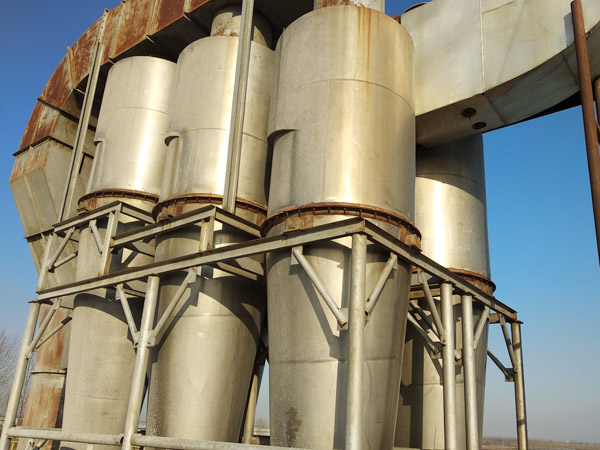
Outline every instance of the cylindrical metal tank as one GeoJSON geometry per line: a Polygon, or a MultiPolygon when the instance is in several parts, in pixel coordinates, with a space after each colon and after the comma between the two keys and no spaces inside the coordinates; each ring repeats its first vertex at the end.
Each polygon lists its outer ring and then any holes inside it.
{"type": "MultiPolygon", "coordinates": [[[[158,199],[167,147],[164,142],[167,130],[170,99],[176,66],[173,62],[151,57],[133,57],[116,62],[109,73],[99,117],[96,135],[97,151],[87,193],[80,201],[80,207],[90,210],[118,199],[150,212],[158,199]]],[[[122,307],[113,289],[101,289],[75,296],[66,386],[63,428],[67,431],[116,434],[123,433],[135,355],[133,342],[122,307]]],[[[89,228],[81,232],[76,276],[78,280],[98,276],[103,269],[100,265],[101,258],[92,233],[89,228]]],[[[150,257],[123,250],[112,255],[110,271],[152,262],[150,257]]],[[[139,323],[144,298],[133,292],[128,300],[135,320],[139,323]]],[[[126,223],[119,223],[118,233],[143,224],[132,219],[122,218],[126,223]]],[[[106,220],[97,222],[102,236],[106,231],[106,220]]]]}
{"type": "Polygon", "coordinates": [[[334,6],[338,6],[351,5],[359,7],[364,7],[383,12],[385,11],[385,0],[314,0],[314,8],[315,10],[320,8],[334,6]]]}
{"type": "MultiPolygon", "coordinates": [[[[240,435],[266,302],[265,283],[254,281],[213,268],[204,267],[198,270],[197,279],[186,288],[179,305],[171,314],[169,325],[151,355],[151,375],[148,410],[148,435],[237,442],[240,435]]],[[[179,57],[169,136],[169,160],[166,167],[160,203],[156,209],[158,217],[175,216],[211,204],[221,205],[227,168],[229,133],[238,44],[239,9],[228,9],[217,13],[212,36],[196,41],[183,50],[179,57]]],[[[254,41],[251,48],[236,214],[259,225],[266,215],[267,125],[272,81],[273,51],[264,45],[270,34],[267,22],[256,14],[254,24],[254,41]]],[[[159,236],[157,242],[156,261],[164,260],[204,250],[200,246],[200,224],[159,236]]],[[[157,315],[162,315],[185,278],[185,272],[162,277],[157,315]]],[[[215,223],[214,240],[209,240],[206,245],[215,247],[252,238],[231,227],[215,223]]]]}
{"type": "MultiPolygon", "coordinates": [[[[482,135],[477,135],[431,149],[419,148],[417,152],[416,202],[416,223],[422,233],[422,249],[424,254],[463,277],[490,295],[495,287],[490,279],[483,144],[482,135]]],[[[426,449],[445,449],[442,365],[441,359],[433,359],[430,352],[416,331],[411,326],[407,328],[395,446],[426,449]]],[[[487,325],[476,348],[475,356],[479,431],[480,439],[482,430],[486,362],[487,358],[487,325]]],[[[456,378],[457,424],[458,449],[466,447],[465,422],[464,367],[457,364],[456,378]]],[[[456,348],[462,350],[462,313],[459,295],[453,297],[454,308],[456,348]]],[[[473,304],[473,311],[475,324],[483,312],[481,304],[473,304]]],[[[423,301],[422,309],[428,309],[423,301]]]]}
{"type": "MultiPolygon", "coordinates": [[[[277,46],[278,66],[270,116],[269,133],[274,146],[267,220],[264,225],[265,234],[275,235],[290,229],[306,228],[355,216],[373,219],[378,225],[401,239],[418,232],[411,223],[414,213],[414,167],[415,122],[413,92],[413,43],[407,32],[394,20],[382,13],[366,8],[341,6],[318,9],[300,18],[284,31],[277,46]]],[[[345,448],[345,439],[348,334],[343,331],[302,268],[293,262],[289,250],[267,254],[271,444],[320,449],[345,448]]],[[[392,273],[365,329],[365,353],[363,403],[363,449],[392,448],[395,419],[410,280],[410,268],[401,262],[392,273]]],[[[303,252],[339,308],[348,307],[350,288],[351,238],[305,246],[303,252]]],[[[367,293],[374,287],[390,255],[369,244],[367,256],[367,293]]]]}

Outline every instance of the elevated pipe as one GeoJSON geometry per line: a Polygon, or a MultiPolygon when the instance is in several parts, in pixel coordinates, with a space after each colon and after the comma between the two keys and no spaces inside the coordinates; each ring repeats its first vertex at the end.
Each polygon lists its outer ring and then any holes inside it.
{"type": "Polygon", "coordinates": [[[575,42],[579,79],[586,146],[591,193],[596,235],[598,257],[600,262],[600,163],[598,125],[594,110],[594,99],[590,67],[582,5],[581,0],[574,0],[571,4],[571,8],[575,42]]]}
{"type": "Polygon", "coordinates": [[[473,326],[474,326],[473,313],[473,300],[471,296],[465,295],[462,298],[462,317],[463,321],[462,326],[463,352],[464,376],[465,412],[466,424],[466,450],[479,450],[479,441],[477,395],[476,368],[473,326]]]}
{"type": "Polygon", "coordinates": [[[518,450],[528,450],[528,434],[526,408],[525,391],[523,371],[522,342],[521,337],[521,326],[520,322],[515,322],[511,324],[512,330],[513,345],[515,352],[517,365],[514,369],[515,395],[516,404],[517,426],[517,430],[518,450]]]}
{"type": "Polygon", "coordinates": [[[443,383],[444,405],[444,418],[445,450],[457,450],[456,395],[455,362],[454,351],[455,326],[454,324],[452,298],[452,285],[448,283],[442,283],[441,288],[442,318],[444,327],[446,331],[446,341],[442,351],[443,363],[443,383]]]}

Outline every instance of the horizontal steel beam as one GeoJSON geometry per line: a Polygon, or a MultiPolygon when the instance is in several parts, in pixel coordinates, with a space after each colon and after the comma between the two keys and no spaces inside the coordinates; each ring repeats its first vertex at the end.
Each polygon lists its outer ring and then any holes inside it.
{"type": "Polygon", "coordinates": [[[398,254],[400,258],[409,263],[420,268],[431,275],[439,278],[444,282],[450,283],[463,293],[472,296],[491,309],[507,317],[512,321],[517,320],[517,312],[493,297],[485,293],[449,270],[424,255],[417,250],[403,243],[389,234],[383,231],[374,224],[365,220],[365,231],[371,241],[393,252],[398,254]]]}
{"type": "MultiPolygon", "coordinates": [[[[358,217],[307,229],[290,231],[276,236],[256,239],[174,259],[147,265],[50,289],[38,291],[38,300],[52,299],[59,296],[72,295],[94,289],[113,286],[117,284],[145,278],[151,275],[157,275],[184,270],[203,265],[209,265],[273,251],[287,249],[323,240],[330,240],[358,233],[365,233],[371,241],[398,255],[401,259],[446,282],[451,284],[461,293],[472,296],[481,303],[512,321],[517,320],[517,312],[513,309],[477,288],[459,276],[424,255],[416,249],[405,244],[367,220],[358,217]]],[[[222,211],[218,210],[219,214],[228,215],[222,211]]]]}
{"type": "Polygon", "coordinates": [[[38,301],[85,292],[93,289],[110,287],[120,283],[124,283],[145,278],[151,275],[160,275],[172,272],[186,270],[192,268],[264,253],[296,247],[324,240],[329,240],[364,232],[365,228],[365,221],[359,217],[316,227],[306,230],[296,230],[283,234],[217,248],[200,253],[188,255],[170,260],[151,264],[111,274],[80,281],[50,289],[39,291],[38,301]]]}
{"type": "Polygon", "coordinates": [[[173,438],[154,436],[144,436],[139,434],[135,434],[132,439],[133,446],[146,447],[165,448],[175,450],[265,450],[265,448],[276,450],[300,450],[290,447],[283,447],[271,446],[267,447],[259,445],[221,442],[173,438]]]}
{"type": "Polygon", "coordinates": [[[210,205],[194,211],[172,218],[153,223],[145,227],[115,236],[112,240],[111,245],[112,248],[118,248],[130,243],[142,240],[148,238],[153,238],[158,234],[175,231],[182,228],[192,225],[215,215],[215,206],[210,205]]]}
{"type": "Polygon", "coordinates": [[[96,434],[86,433],[68,432],[61,429],[45,429],[13,427],[9,429],[7,435],[14,438],[45,439],[55,441],[77,442],[80,443],[109,445],[121,445],[122,435],[96,434]]]}

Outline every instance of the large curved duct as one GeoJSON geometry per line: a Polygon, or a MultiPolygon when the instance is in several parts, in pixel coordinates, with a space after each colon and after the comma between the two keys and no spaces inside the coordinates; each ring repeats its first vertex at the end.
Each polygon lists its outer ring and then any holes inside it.
{"type": "MultiPolygon", "coordinates": [[[[489,281],[490,271],[488,241],[483,143],[482,135],[476,135],[438,148],[417,150],[416,205],[416,223],[422,233],[422,248],[425,255],[463,276],[486,292],[491,293],[494,285],[489,281]]],[[[444,416],[444,391],[441,360],[433,358],[430,350],[412,326],[407,329],[396,433],[395,446],[440,450],[445,448],[444,416]]],[[[478,408],[479,438],[482,432],[487,348],[487,326],[475,351],[476,377],[478,408]]],[[[456,412],[458,449],[466,449],[464,366],[457,365],[456,388],[456,412]]],[[[454,308],[456,349],[462,350],[462,314],[459,295],[454,297],[454,308]]],[[[475,321],[483,312],[482,305],[473,305],[475,321]]],[[[421,308],[427,309],[424,300],[421,308]]]]}
{"type": "MultiPolygon", "coordinates": [[[[171,90],[175,72],[175,63],[150,57],[132,57],[116,63],[110,71],[102,104],[96,133],[97,153],[86,193],[79,205],[89,210],[118,199],[150,211],[158,198],[166,149],[164,142],[167,129],[171,90]]],[[[135,357],[134,345],[121,304],[116,300],[114,290],[100,289],[75,296],[65,398],[63,429],[69,431],[115,434],[123,432],[135,357]]],[[[87,228],[80,235],[77,269],[77,279],[81,280],[98,275],[104,269],[100,267],[101,257],[91,230],[87,228]]],[[[111,271],[151,262],[148,256],[133,253],[124,249],[113,255],[111,262],[111,271]]],[[[134,319],[139,325],[143,299],[134,293],[128,299],[134,319]]],[[[118,232],[143,225],[137,221],[131,220],[118,226],[118,232]]],[[[63,442],[63,448],[80,448],[81,444],[71,445],[63,442]]],[[[106,234],[106,224],[100,221],[97,227],[106,234]]],[[[135,290],[138,286],[124,286],[135,290]]]]}
{"type": "MultiPolygon", "coordinates": [[[[171,324],[154,347],[151,358],[151,375],[148,412],[148,435],[237,442],[240,434],[266,303],[265,282],[254,281],[213,268],[203,267],[184,291],[181,301],[168,320],[171,324]]],[[[238,45],[240,8],[220,10],[213,21],[212,36],[198,40],[184,49],[179,58],[169,134],[169,157],[157,212],[158,217],[175,216],[209,205],[222,203],[227,166],[229,134],[238,45]]],[[[266,45],[270,39],[270,25],[257,14],[254,19],[254,41],[251,48],[236,214],[256,224],[263,222],[266,211],[265,177],[267,169],[267,123],[272,75],[273,53],[266,45]]],[[[202,228],[199,224],[159,236],[157,243],[156,261],[161,261],[205,250],[200,244],[202,228]]],[[[174,273],[161,278],[158,312],[161,316],[186,277],[187,273],[174,273]]],[[[213,235],[206,240],[208,248],[244,241],[250,238],[235,228],[216,223],[213,235]]]]}
{"type": "MultiPolygon", "coordinates": [[[[409,221],[414,212],[414,139],[412,41],[402,27],[385,15],[370,9],[351,6],[321,8],[300,18],[284,31],[277,46],[279,60],[269,131],[274,144],[268,217],[264,227],[267,235],[276,235],[290,229],[305,228],[343,219],[351,215],[380,218],[379,225],[395,235],[403,237],[415,231],[409,221]]],[[[315,289],[308,275],[287,251],[267,254],[271,439],[273,445],[323,449],[345,448],[346,394],[348,362],[348,332],[339,329],[338,322],[315,289]]],[[[400,360],[408,300],[409,267],[399,263],[390,278],[366,327],[362,426],[364,438],[361,449],[391,448],[392,444],[400,360]]],[[[302,252],[339,308],[347,307],[350,290],[350,238],[304,246],[302,252]]],[[[367,254],[367,291],[373,287],[390,255],[369,246],[367,254]]]]}

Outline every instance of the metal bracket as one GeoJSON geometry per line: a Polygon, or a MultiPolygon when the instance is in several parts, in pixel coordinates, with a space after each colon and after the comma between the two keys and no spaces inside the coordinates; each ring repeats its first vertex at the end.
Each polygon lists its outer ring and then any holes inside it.
{"type": "Polygon", "coordinates": [[[365,305],[365,313],[368,320],[378,301],[388,279],[392,271],[396,269],[396,265],[398,260],[398,256],[392,252],[379,278],[372,291],[366,300],[365,305]]]}
{"type": "Polygon", "coordinates": [[[166,327],[167,322],[171,319],[171,315],[174,310],[181,300],[185,291],[190,284],[196,281],[197,275],[197,271],[194,269],[189,269],[187,275],[169,303],[153,330],[150,333],[148,341],[148,346],[154,346],[162,337],[162,332],[166,327]]]}
{"type": "Polygon", "coordinates": [[[291,264],[299,264],[304,270],[315,288],[319,293],[335,317],[341,329],[345,329],[348,324],[348,320],[347,316],[338,306],[325,287],[318,275],[312,267],[309,261],[305,257],[302,252],[303,248],[302,246],[292,247],[291,256],[291,264]]]}

